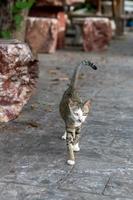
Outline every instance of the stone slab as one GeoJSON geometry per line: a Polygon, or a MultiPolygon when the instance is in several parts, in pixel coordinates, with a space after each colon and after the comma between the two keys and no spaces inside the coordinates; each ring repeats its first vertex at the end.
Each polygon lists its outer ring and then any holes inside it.
{"type": "Polygon", "coordinates": [[[109,19],[107,18],[86,18],[83,25],[83,47],[85,51],[98,51],[105,50],[107,47],[112,37],[112,32],[111,23],[109,19]]]}
{"type": "Polygon", "coordinates": [[[0,122],[7,122],[16,118],[20,113],[24,105],[26,104],[33,93],[36,86],[37,79],[38,75],[38,69],[37,60],[35,60],[28,45],[27,44],[17,40],[0,40],[0,122]]]}
{"type": "Polygon", "coordinates": [[[45,18],[41,17],[41,18],[34,17],[30,17],[27,19],[27,23],[26,40],[27,42],[31,48],[34,55],[36,55],[41,52],[42,53],[54,53],[56,49],[58,34],[58,20],[54,18],[45,18]]]}

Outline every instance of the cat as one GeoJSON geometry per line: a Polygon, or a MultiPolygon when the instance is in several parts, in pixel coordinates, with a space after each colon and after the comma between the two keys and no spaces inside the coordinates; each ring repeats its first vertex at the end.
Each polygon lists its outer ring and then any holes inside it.
{"type": "Polygon", "coordinates": [[[65,139],[67,144],[67,148],[68,156],[67,163],[70,165],[74,165],[75,163],[75,159],[74,152],[76,152],[80,150],[79,146],[79,142],[80,134],[81,127],[84,121],[85,121],[90,109],[91,105],[91,101],[89,100],[88,100],[83,103],[81,98],[77,90],[77,83],[79,75],[80,70],[82,67],[83,66],[89,66],[93,69],[95,70],[97,69],[96,65],[91,62],[87,60],[83,60],[75,69],[70,83],[68,88],[67,89],[64,93],[61,100],[59,107],[60,114],[65,123],[65,129],[66,129],[65,133],[62,137],[62,139],[65,139]]]}

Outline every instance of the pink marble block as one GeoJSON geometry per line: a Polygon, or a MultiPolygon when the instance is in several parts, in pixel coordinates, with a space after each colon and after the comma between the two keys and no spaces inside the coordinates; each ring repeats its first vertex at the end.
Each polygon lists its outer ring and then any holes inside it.
{"type": "Polygon", "coordinates": [[[110,41],[112,37],[112,29],[110,20],[107,18],[86,18],[83,25],[83,47],[85,51],[98,51],[105,50],[107,48],[110,41]]]}
{"type": "Polygon", "coordinates": [[[19,114],[23,107],[27,102],[31,96],[36,86],[36,84],[38,76],[38,66],[37,62],[33,57],[31,51],[28,46],[28,45],[17,40],[0,40],[0,122],[7,122],[16,118],[19,114]]]}
{"type": "Polygon", "coordinates": [[[63,0],[37,0],[36,4],[37,2],[37,5],[41,6],[45,5],[52,6],[62,6],[63,4],[63,0]]]}
{"type": "Polygon", "coordinates": [[[85,0],[66,0],[66,4],[69,5],[71,5],[81,3],[85,3],[85,0]]]}
{"type": "Polygon", "coordinates": [[[66,5],[70,5],[78,3],[83,3],[86,1],[84,0],[37,0],[36,4],[40,6],[46,5],[51,6],[62,6],[66,4],[66,5]]]}
{"type": "Polygon", "coordinates": [[[58,36],[57,45],[57,49],[59,49],[64,48],[65,44],[65,37],[67,22],[67,15],[63,12],[59,12],[57,13],[58,25],[58,36]]]}
{"type": "Polygon", "coordinates": [[[54,53],[56,49],[57,44],[58,32],[58,20],[54,18],[33,17],[29,17],[27,20],[26,38],[27,43],[28,43],[31,48],[33,53],[35,54],[40,53],[54,53]]]}

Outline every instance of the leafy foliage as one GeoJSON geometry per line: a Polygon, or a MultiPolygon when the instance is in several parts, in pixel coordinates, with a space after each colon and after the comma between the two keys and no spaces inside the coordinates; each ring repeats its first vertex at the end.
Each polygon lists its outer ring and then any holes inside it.
{"type": "Polygon", "coordinates": [[[17,13],[25,9],[30,9],[35,2],[35,0],[17,0],[12,9],[12,10],[13,13],[17,13]]]}
{"type": "Polygon", "coordinates": [[[85,3],[81,3],[76,6],[75,5],[74,11],[76,11],[82,9],[86,9],[86,11],[91,12],[93,12],[95,10],[95,6],[94,6],[86,0],[85,3]]]}
{"type": "MultiPolygon", "coordinates": [[[[22,14],[22,11],[27,10],[28,10],[32,7],[36,0],[16,0],[14,4],[11,7],[9,13],[10,11],[12,15],[12,19],[13,29],[17,30],[20,29],[22,21],[24,20],[24,18],[22,14]]],[[[10,27],[6,30],[0,30],[0,37],[7,39],[11,38],[12,32],[12,26],[10,27]]],[[[3,1],[4,0],[0,0],[0,5],[6,2],[5,0],[3,1]]]]}
{"type": "Polygon", "coordinates": [[[4,31],[0,31],[0,38],[11,39],[11,31],[10,30],[6,30],[4,31]]]}
{"type": "Polygon", "coordinates": [[[17,0],[15,4],[14,4],[12,8],[13,22],[15,24],[15,28],[18,29],[20,28],[21,24],[21,23],[23,20],[23,16],[21,14],[22,11],[25,10],[29,10],[35,2],[35,0],[17,0]]]}

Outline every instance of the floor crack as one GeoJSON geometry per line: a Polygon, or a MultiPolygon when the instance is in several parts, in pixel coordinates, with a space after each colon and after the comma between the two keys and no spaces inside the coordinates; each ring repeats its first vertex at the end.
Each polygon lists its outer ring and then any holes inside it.
{"type": "Polygon", "coordinates": [[[59,180],[56,184],[58,185],[57,188],[59,188],[62,183],[70,176],[74,168],[74,166],[72,166],[70,171],[59,180]]]}
{"type": "Polygon", "coordinates": [[[108,179],[102,192],[102,194],[103,196],[106,189],[107,188],[109,183],[112,176],[111,175],[108,179]]]}

